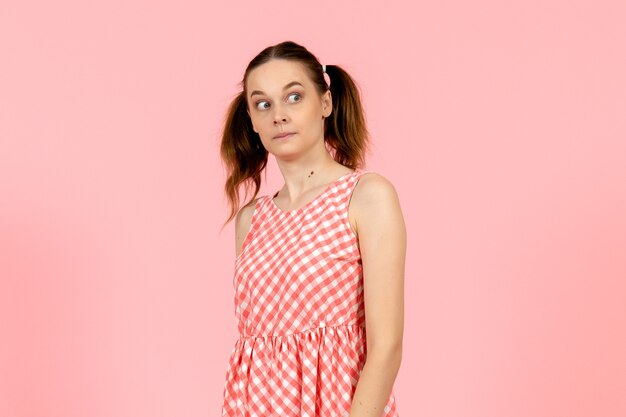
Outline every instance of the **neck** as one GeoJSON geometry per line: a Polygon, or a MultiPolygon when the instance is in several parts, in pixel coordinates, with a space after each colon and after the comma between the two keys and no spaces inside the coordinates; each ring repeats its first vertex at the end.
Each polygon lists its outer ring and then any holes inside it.
{"type": "Polygon", "coordinates": [[[284,178],[285,184],[279,192],[283,197],[289,196],[291,200],[295,200],[308,191],[326,185],[346,173],[346,168],[330,157],[330,159],[314,164],[305,164],[299,163],[291,167],[283,162],[280,167],[284,178]]]}

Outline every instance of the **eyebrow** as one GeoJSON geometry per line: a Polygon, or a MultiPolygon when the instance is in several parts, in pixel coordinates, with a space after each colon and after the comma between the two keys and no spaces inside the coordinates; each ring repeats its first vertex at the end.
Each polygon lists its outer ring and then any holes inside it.
{"type": "MultiPolygon", "coordinates": [[[[292,81],[283,87],[283,90],[285,90],[295,85],[299,85],[303,87],[304,87],[301,83],[296,81],[292,81]]],[[[255,95],[260,95],[264,94],[263,92],[258,90],[254,90],[250,95],[250,97],[254,96],[255,95]]]]}

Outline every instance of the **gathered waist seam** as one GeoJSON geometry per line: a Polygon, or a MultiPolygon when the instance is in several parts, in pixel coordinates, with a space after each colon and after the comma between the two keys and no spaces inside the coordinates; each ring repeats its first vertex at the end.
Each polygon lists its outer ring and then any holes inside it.
{"type": "Polygon", "coordinates": [[[267,338],[275,338],[292,336],[300,334],[309,333],[313,331],[317,331],[321,329],[329,328],[348,327],[357,327],[365,330],[365,326],[361,326],[356,323],[351,323],[349,324],[340,324],[324,326],[320,326],[312,328],[307,329],[302,331],[285,334],[279,335],[252,335],[246,336],[240,335],[239,339],[246,339],[267,338]]]}

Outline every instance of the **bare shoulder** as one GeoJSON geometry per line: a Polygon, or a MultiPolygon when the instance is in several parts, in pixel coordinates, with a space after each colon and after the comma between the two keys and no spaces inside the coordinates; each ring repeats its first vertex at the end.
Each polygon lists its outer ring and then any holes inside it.
{"type": "Polygon", "coordinates": [[[373,172],[369,172],[361,175],[360,179],[355,188],[353,198],[357,198],[359,200],[393,199],[397,199],[397,193],[395,188],[391,181],[379,173],[373,172]]]}
{"type": "Polygon", "coordinates": [[[236,247],[235,252],[237,257],[241,253],[243,244],[251,226],[251,221],[254,213],[255,207],[256,202],[260,197],[254,199],[250,202],[241,208],[237,214],[235,222],[235,235],[236,247]]]}
{"type": "Polygon", "coordinates": [[[359,223],[363,224],[364,222],[378,219],[379,221],[396,222],[400,222],[404,226],[398,194],[395,187],[390,180],[378,173],[374,172],[371,172],[362,174],[353,192],[350,205],[350,222],[358,237],[359,231],[359,223]]]}

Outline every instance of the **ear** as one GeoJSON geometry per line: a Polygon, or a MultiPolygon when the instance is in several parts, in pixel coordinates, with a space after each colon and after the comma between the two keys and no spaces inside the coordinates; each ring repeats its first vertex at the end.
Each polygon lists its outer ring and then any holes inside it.
{"type": "Polygon", "coordinates": [[[328,117],[332,112],[332,98],[330,90],[327,90],[322,97],[322,105],[323,113],[324,117],[328,117]]]}

